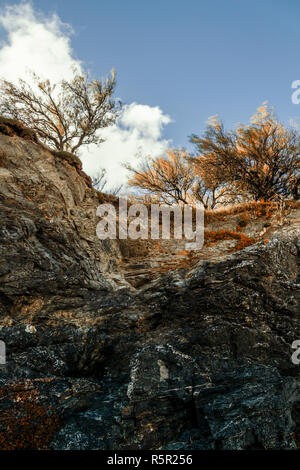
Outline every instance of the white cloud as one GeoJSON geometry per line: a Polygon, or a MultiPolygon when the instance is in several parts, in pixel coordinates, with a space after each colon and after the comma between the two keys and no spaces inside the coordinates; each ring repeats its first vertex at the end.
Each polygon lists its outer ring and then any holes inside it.
{"type": "Polygon", "coordinates": [[[11,6],[6,6],[0,10],[0,27],[6,34],[6,40],[2,42],[0,52],[0,73],[2,77],[12,81],[16,81],[20,78],[28,79],[28,71],[33,70],[39,75],[54,81],[59,81],[64,78],[69,79],[72,75],[72,67],[80,67],[80,62],[74,58],[70,43],[70,38],[71,30],[70,26],[61,22],[57,15],[46,17],[40,13],[35,12],[30,4],[22,4],[11,6]]]}
{"type": "Polygon", "coordinates": [[[171,122],[171,120],[169,116],[163,114],[161,110],[158,106],[154,107],[133,103],[126,107],[122,116],[121,120],[121,124],[129,128],[137,128],[140,134],[151,139],[158,139],[160,138],[163,125],[167,124],[171,122]]]}
{"type": "MultiPolygon", "coordinates": [[[[6,37],[0,47],[0,76],[15,82],[20,78],[30,81],[28,71],[32,70],[43,78],[48,78],[54,82],[72,77],[72,68],[76,67],[82,71],[82,64],[74,55],[70,41],[71,27],[63,23],[57,15],[47,17],[39,12],[33,10],[32,6],[26,2],[17,5],[0,8],[0,31],[4,30],[6,37]]],[[[82,149],[81,155],[85,171],[92,176],[96,174],[99,169],[103,167],[107,170],[108,187],[126,182],[126,171],[120,163],[127,162],[134,163],[137,159],[137,154],[156,156],[160,155],[169,146],[170,141],[162,138],[163,127],[172,121],[158,106],[154,107],[146,105],[132,103],[124,106],[118,121],[114,126],[101,130],[101,135],[107,140],[98,147],[92,145],[82,149]]]]}
{"type": "Polygon", "coordinates": [[[139,155],[144,156],[149,154],[153,157],[160,155],[168,148],[170,141],[162,138],[162,134],[163,126],[171,122],[170,116],[164,114],[158,106],[154,107],[134,103],[124,106],[120,117],[115,125],[102,130],[101,135],[107,140],[98,147],[94,146],[90,146],[89,151],[82,150],[82,154],[83,167],[88,174],[93,175],[103,166],[107,171],[108,186],[113,186],[121,183],[125,183],[127,179],[127,172],[122,166],[122,162],[129,162],[133,164],[138,161],[139,155]]]}

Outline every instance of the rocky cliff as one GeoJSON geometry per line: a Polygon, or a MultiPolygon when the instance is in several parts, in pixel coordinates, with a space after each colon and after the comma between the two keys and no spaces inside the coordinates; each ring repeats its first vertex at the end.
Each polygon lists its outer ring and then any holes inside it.
{"type": "MultiPolygon", "coordinates": [[[[145,242],[144,251],[109,240],[101,241],[96,236],[96,208],[102,200],[100,194],[93,189],[79,162],[68,155],[55,154],[34,140],[9,127],[0,136],[0,339],[6,344],[7,364],[0,367],[0,448],[104,449],[293,449],[297,447],[300,428],[300,367],[291,362],[293,340],[300,339],[300,233],[299,208],[291,209],[283,220],[271,223],[261,214],[247,224],[248,235],[253,241],[251,246],[236,250],[230,240],[207,244],[203,250],[190,256],[170,242],[155,246],[145,242]]],[[[239,214],[234,220],[226,218],[218,224],[236,224],[239,214]]]]}

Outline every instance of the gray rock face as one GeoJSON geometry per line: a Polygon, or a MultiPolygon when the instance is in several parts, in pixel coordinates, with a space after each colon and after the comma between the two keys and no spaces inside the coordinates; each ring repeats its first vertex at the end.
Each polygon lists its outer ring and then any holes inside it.
{"type": "Polygon", "coordinates": [[[275,232],[268,243],[259,243],[235,253],[208,259],[201,259],[189,269],[164,272],[137,289],[129,285],[118,268],[122,255],[117,241],[99,241],[95,234],[97,208],[99,196],[70,162],[58,158],[36,143],[0,134],[0,233],[0,339],[6,343],[7,364],[0,367],[0,412],[5,419],[0,420],[0,444],[8,413],[21,403],[28,402],[53,411],[59,418],[59,424],[52,428],[48,448],[56,449],[296,449],[300,423],[299,367],[291,362],[293,340],[300,339],[300,228],[297,219],[275,232]]]}
{"type": "Polygon", "coordinates": [[[4,311],[6,304],[10,302],[10,296],[31,296],[31,303],[41,302],[40,294],[48,296],[51,303],[51,295],[66,297],[67,289],[78,289],[78,299],[89,289],[109,289],[111,284],[105,279],[105,273],[120,255],[117,243],[101,241],[96,237],[95,229],[96,221],[96,209],[100,202],[98,193],[88,186],[75,167],[37,145],[16,137],[10,138],[0,134],[1,161],[0,170],[1,187],[0,198],[1,221],[0,228],[1,244],[0,249],[1,307],[4,311]]]}

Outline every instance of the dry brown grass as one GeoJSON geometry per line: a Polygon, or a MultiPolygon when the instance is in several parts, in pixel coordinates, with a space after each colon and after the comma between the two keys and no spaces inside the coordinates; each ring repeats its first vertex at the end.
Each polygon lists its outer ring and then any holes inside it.
{"type": "Polygon", "coordinates": [[[20,122],[15,119],[5,118],[7,117],[0,116],[0,133],[11,137],[18,136],[23,138],[26,140],[31,141],[37,143],[38,141],[37,137],[34,131],[33,130],[26,127],[20,122]]]}
{"type": "MultiPolygon", "coordinates": [[[[280,215],[283,209],[286,214],[290,209],[300,208],[300,201],[285,200],[283,206],[279,203],[270,201],[249,202],[205,211],[205,224],[208,229],[210,224],[214,224],[210,228],[215,230],[205,231],[205,246],[211,246],[220,241],[229,240],[236,240],[236,245],[235,249],[239,250],[251,245],[257,241],[249,237],[243,233],[245,227],[251,227],[254,220],[262,217],[268,220],[280,215]],[[226,227],[227,230],[221,228],[223,224],[223,222],[229,222],[226,227]]],[[[151,256],[151,252],[154,250],[158,253],[165,253],[166,251],[163,246],[160,246],[160,241],[151,240],[150,219],[150,206],[147,206],[149,215],[148,234],[148,240],[139,239],[135,240],[119,240],[120,249],[124,259],[137,257],[144,258],[151,256]]],[[[111,202],[116,208],[118,213],[118,197],[99,193],[103,198],[101,202],[111,202]]],[[[171,240],[173,237],[173,218],[171,213],[170,221],[171,225],[171,240]]],[[[186,254],[188,263],[190,263],[189,256],[186,254]]],[[[118,215],[117,216],[117,234],[118,232],[118,215]]],[[[183,251],[177,255],[185,255],[183,251]]],[[[171,268],[165,267],[164,271],[171,268]]],[[[193,214],[195,217],[195,210],[193,214]]]]}
{"type": "Polygon", "coordinates": [[[218,231],[205,231],[204,238],[206,246],[212,246],[219,241],[230,240],[237,240],[236,246],[236,250],[240,250],[248,246],[252,245],[256,242],[254,238],[251,238],[244,234],[240,232],[225,230],[222,229],[218,231]]]}
{"type": "MultiPolygon", "coordinates": [[[[217,220],[221,220],[226,217],[240,214],[244,213],[248,213],[249,216],[254,215],[258,217],[263,216],[269,218],[271,214],[276,212],[279,208],[279,203],[270,201],[251,201],[226,207],[222,207],[212,210],[205,210],[205,223],[213,222],[217,220]]],[[[300,208],[300,201],[290,200],[284,201],[286,209],[293,209],[300,208]]]]}

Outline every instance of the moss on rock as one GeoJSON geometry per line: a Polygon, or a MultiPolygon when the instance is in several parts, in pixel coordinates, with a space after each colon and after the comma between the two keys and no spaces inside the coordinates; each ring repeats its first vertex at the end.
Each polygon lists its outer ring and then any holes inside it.
{"type": "Polygon", "coordinates": [[[76,167],[77,168],[82,169],[82,163],[80,159],[74,154],[70,152],[64,151],[53,151],[54,156],[68,162],[71,165],[76,167]]]}

